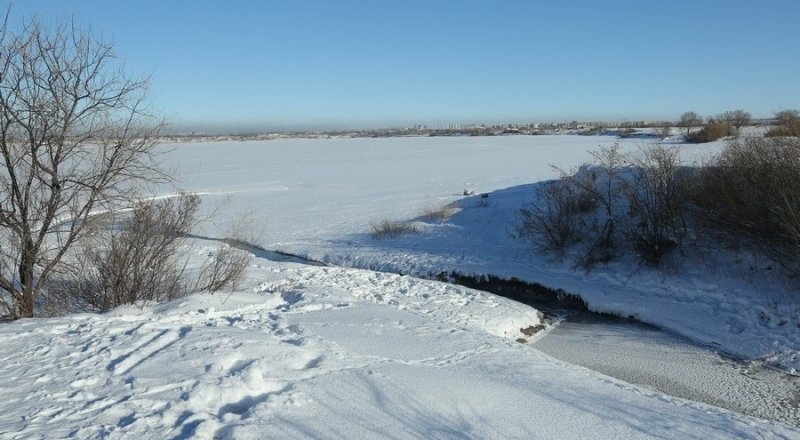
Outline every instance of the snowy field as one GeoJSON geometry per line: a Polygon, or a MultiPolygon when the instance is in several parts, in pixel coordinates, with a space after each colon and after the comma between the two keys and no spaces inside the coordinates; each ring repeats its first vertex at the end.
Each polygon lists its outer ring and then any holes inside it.
{"type": "MultiPolygon", "coordinates": [[[[181,189],[202,193],[205,208],[218,211],[197,235],[219,238],[243,232],[263,247],[302,255],[344,267],[317,267],[255,259],[238,291],[211,295],[199,293],[169,304],[121,307],[106,315],[78,314],[60,318],[28,319],[0,326],[0,393],[0,438],[602,438],[800,438],[798,428],[667,395],[552,358],[534,348],[547,331],[529,337],[521,331],[543,322],[537,310],[492,295],[443,283],[371,270],[430,276],[444,270],[514,276],[583,295],[594,309],[633,315],[733,354],[790,368],[799,368],[797,310],[792,307],[790,286],[767,283],[762,268],[743,258],[714,273],[701,266],[655,271],[623,263],[588,275],[532,254],[527,245],[511,237],[516,210],[534,195],[530,184],[557,176],[548,164],[569,168],[590,160],[587,151],[615,141],[609,137],[556,136],[486,138],[411,138],[306,140],[172,145],[165,162],[175,168],[181,189]],[[417,219],[425,210],[455,202],[460,211],[444,222],[419,222],[419,234],[377,241],[368,234],[370,221],[417,219]],[[464,189],[490,194],[488,198],[461,196],[464,189]]],[[[699,160],[719,150],[721,144],[682,147],[684,160],[699,160]]],[[[197,239],[191,264],[200,264],[217,243],[197,239]]],[[[635,150],[640,141],[623,141],[625,150],[635,150]]]]}
{"type": "MultiPolygon", "coordinates": [[[[626,261],[588,274],[573,270],[571,262],[561,263],[532,252],[529,244],[514,237],[518,209],[534,200],[534,183],[558,177],[551,164],[567,170],[592,160],[590,153],[617,140],[609,136],[513,136],[491,137],[288,140],[273,142],[178,144],[170,155],[185,188],[206,194],[207,207],[220,205],[226,214],[208,225],[205,234],[218,237],[246,224],[259,234],[258,244],[268,249],[285,251],[336,265],[426,276],[446,271],[520,278],[581,295],[594,310],[636,317],[741,358],[761,360],[788,369],[800,370],[800,296],[798,286],[768,275],[776,269],[774,263],[721,249],[719,253],[694,252],[685,262],[658,270],[640,267],[635,261],[626,261]],[[421,233],[390,240],[375,240],[369,235],[371,221],[419,219],[426,211],[452,202],[461,210],[446,222],[418,222],[421,233]],[[477,195],[463,198],[464,189],[473,190],[477,195]],[[488,199],[479,198],[479,193],[489,193],[488,199]]],[[[697,145],[680,145],[682,161],[687,164],[698,163],[722,149],[723,142],[697,145]]],[[[649,141],[630,139],[621,141],[622,150],[633,152],[649,141]]]]}

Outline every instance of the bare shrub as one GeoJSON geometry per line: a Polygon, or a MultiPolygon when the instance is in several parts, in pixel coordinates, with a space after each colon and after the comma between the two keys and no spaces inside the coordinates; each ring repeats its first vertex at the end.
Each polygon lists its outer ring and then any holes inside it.
{"type": "Polygon", "coordinates": [[[800,137],[800,120],[788,121],[785,125],[776,126],[769,129],[765,135],[765,136],[770,137],[800,137]]]}
{"type": "Polygon", "coordinates": [[[561,180],[549,183],[540,190],[538,202],[521,210],[518,236],[531,240],[539,249],[556,253],[563,258],[568,247],[579,242],[588,243],[576,260],[576,266],[589,270],[599,263],[611,261],[621,251],[636,249],[639,258],[650,264],[658,264],[666,253],[677,247],[686,231],[684,216],[685,183],[681,175],[677,148],[660,145],[642,148],[637,155],[629,156],[621,154],[618,143],[594,152],[595,165],[582,167],[571,174],[563,172],[561,180]],[[619,241],[618,234],[632,240],[619,241]]]}
{"type": "Polygon", "coordinates": [[[581,240],[580,215],[594,209],[597,205],[593,195],[580,187],[572,184],[566,179],[546,183],[539,189],[537,203],[523,208],[519,211],[520,223],[517,229],[518,236],[529,240],[540,250],[552,252],[563,258],[568,247],[581,240]]]}
{"type": "Polygon", "coordinates": [[[687,142],[694,143],[705,143],[717,140],[727,136],[731,133],[732,126],[727,123],[714,120],[711,120],[700,129],[700,130],[690,134],[687,137],[687,142]]]}
{"type": "Polygon", "coordinates": [[[685,186],[679,174],[680,164],[677,147],[668,147],[660,144],[641,149],[629,159],[633,176],[626,186],[630,213],[634,221],[629,231],[637,248],[639,258],[651,265],[657,265],[665,254],[676,248],[686,230],[683,214],[683,208],[685,197],[685,186]]]}
{"type": "Polygon", "coordinates": [[[230,287],[233,291],[241,280],[252,260],[253,255],[250,253],[232,246],[226,243],[222,243],[213,253],[210,260],[203,268],[196,282],[196,290],[206,290],[214,292],[230,287]]]}
{"type": "Polygon", "coordinates": [[[379,239],[388,238],[396,238],[405,235],[417,233],[419,232],[419,228],[412,223],[404,221],[395,221],[387,219],[379,220],[370,223],[371,234],[373,238],[379,239]]]}
{"type": "Polygon", "coordinates": [[[723,113],[721,119],[725,121],[729,126],[735,128],[735,131],[729,129],[728,135],[731,136],[739,133],[742,127],[751,123],[752,115],[744,110],[738,109],[739,110],[727,111],[723,113]]]}
{"type": "Polygon", "coordinates": [[[617,142],[591,153],[595,159],[593,167],[586,165],[577,170],[570,172],[555,168],[561,175],[562,180],[541,192],[542,204],[529,207],[519,212],[522,219],[519,235],[531,238],[538,247],[562,254],[570,243],[581,241],[589,243],[584,252],[577,260],[577,265],[588,270],[598,263],[610,261],[614,257],[616,240],[616,211],[622,182],[620,172],[626,161],[617,142]],[[600,213],[595,212],[600,208],[600,213]]]}
{"type": "Polygon", "coordinates": [[[663,140],[669,138],[671,135],[671,127],[667,126],[663,126],[665,127],[655,128],[655,136],[663,140]]]}
{"type": "Polygon", "coordinates": [[[716,160],[703,169],[698,183],[693,192],[693,196],[705,222],[733,239],[740,238],[747,239],[784,263],[788,263],[800,256],[800,242],[798,216],[800,209],[800,139],[784,137],[763,138],[759,137],[743,137],[729,142],[726,148],[716,160]]]}
{"type": "Polygon", "coordinates": [[[252,220],[255,216],[252,208],[244,211],[233,213],[229,210],[223,210],[222,206],[217,206],[211,216],[216,215],[224,211],[237,220],[230,225],[222,239],[217,239],[219,243],[215,250],[209,253],[209,260],[202,266],[195,282],[195,290],[216,292],[225,288],[235,290],[245,274],[254,256],[253,251],[262,236],[264,231],[252,220]]]}
{"type": "Polygon", "coordinates": [[[795,110],[791,109],[789,110],[784,110],[780,111],[775,114],[775,119],[778,125],[786,125],[791,122],[800,120],[800,110],[795,110]]]}
{"type": "Polygon", "coordinates": [[[186,294],[188,286],[185,275],[185,263],[180,257],[180,240],[195,223],[200,200],[198,196],[185,194],[179,197],[138,203],[130,213],[113,224],[102,234],[97,234],[91,248],[87,249],[84,261],[89,264],[84,269],[84,279],[76,285],[80,297],[90,305],[100,310],[106,310],[124,304],[129,304],[141,301],[157,301],[173,299],[186,294]]]}
{"type": "Polygon", "coordinates": [[[532,241],[538,249],[564,256],[571,246],[580,244],[580,254],[576,259],[576,266],[589,270],[598,263],[610,261],[622,252],[634,251],[645,264],[657,265],[673,250],[680,249],[690,231],[699,239],[693,243],[709,244],[724,240],[733,245],[761,251],[795,275],[800,275],[800,139],[791,137],[746,137],[730,139],[720,155],[698,169],[681,167],[678,148],[661,145],[645,147],[635,154],[623,156],[616,146],[604,148],[595,154],[597,166],[585,166],[571,174],[562,172],[562,179],[542,185],[536,203],[521,210],[518,236],[532,241]],[[629,240],[618,240],[617,234],[629,240]]]}
{"type": "Polygon", "coordinates": [[[784,110],[776,113],[775,117],[776,125],[771,128],[765,135],[769,137],[800,137],[800,111],[794,110],[784,110]]]}
{"type": "Polygon", "coordinates": [[[562,177],[568,179],[570,183],[588,193],[603,211],[603,215],[601,220],[602,226],[593,228],[594,236],[589,238],[591,244],[583,255],[578,258],[577,265],[588,270],[597,264],[610,261],[614,256],[614,250],[616,242],[616,225],[618,198],[622,183],[621,176],[621,171],[625,164],[625,158],[619,147],[619,142],[611,145],[602,147],[597,152],[591,152],[595,166],[588,170],[567,175],[562,172],[562,177]]]}

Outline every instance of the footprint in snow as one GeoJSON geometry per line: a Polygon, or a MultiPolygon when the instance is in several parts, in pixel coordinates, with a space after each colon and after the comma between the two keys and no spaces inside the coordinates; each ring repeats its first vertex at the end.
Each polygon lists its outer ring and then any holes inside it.
{"type": "Polygon", "coordinates": [[[302,369],[304,370],[308,370],[317,368],[321,365],[324,360],[324,355],[320,355],[311,359],[304,365],[302,369]]]}
{"type": "Polygon", "coordinates": [[[303,294],[299,291],[289,291],[287,292],[282,292],[281,297],[289,306],[293,305],[299,302],[303,299],[303,294]]]}

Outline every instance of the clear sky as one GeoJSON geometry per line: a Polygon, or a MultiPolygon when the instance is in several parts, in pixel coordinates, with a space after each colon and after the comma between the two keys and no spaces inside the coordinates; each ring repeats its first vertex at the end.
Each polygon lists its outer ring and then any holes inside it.
{"type": "Polygon", "coordinates": [[[502,122],[568,120],[676,119],[688,109],[706,115],[742,108],[758,116],[768,116],[779,109],[800,108],[800,0],[645,0],[453,1],[245,0],[211,1],[149,0],[15,0],[12,7],[12,22],[35,14],[46,19],[72,19],[111,40],[130,71],[151,75],[152,106],[179,128],[250,130],[285,128],[394,126],[418,123],[433,125],[455,122],[502,122]]]}

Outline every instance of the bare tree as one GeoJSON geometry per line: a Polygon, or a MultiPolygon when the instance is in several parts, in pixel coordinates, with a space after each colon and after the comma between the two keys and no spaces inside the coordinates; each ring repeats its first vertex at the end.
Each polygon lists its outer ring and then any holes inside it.
{"type": "Polygon", "coordinates": [[[11,319],[33,316],[35,299],[46,286],[49,278],[68,263],[65,257],[92,228],[88,227],[95,213],[130,205],[138,184],[146,180],[167,178],[155,167],[154,152],[161,124],[145,111],[146,80],[128,78],[114,54],[112,45],[79,30],[71,22],[48,26],[35,19],[28,21],[15,31],[9,28],[7,13],[0,32],[0,235],[0,313],[11,319]]]}
{"type": "Polygon", "coordinates": [[[800,120],[800,111],[796,110],[783,110],[775,113],[775,118],[776,122],[780,125],[789,125],[794,122],[800,120]]]}
{"type": "MultiPolygon", "coordinates": [[[[749,124],[752,118],[751,114],[743,110],[735,110],[731,111],[727,111],[722,114],[720,119],[724,120],[728,125],[728,127],[736,127],[736,133],[740,132],[741,127],[749,124]]],[[[730,136],[734,134],[729,130],[728,135],[730,136]]]]}
{"type": "Polygon", "coordinates": [[[697,113],[693,112],[687,112],[681,115],[678,125],[687,129],[687,137],[689,136],[691,128],[699,126],[703,124],[703,119],[697,113]]]}

